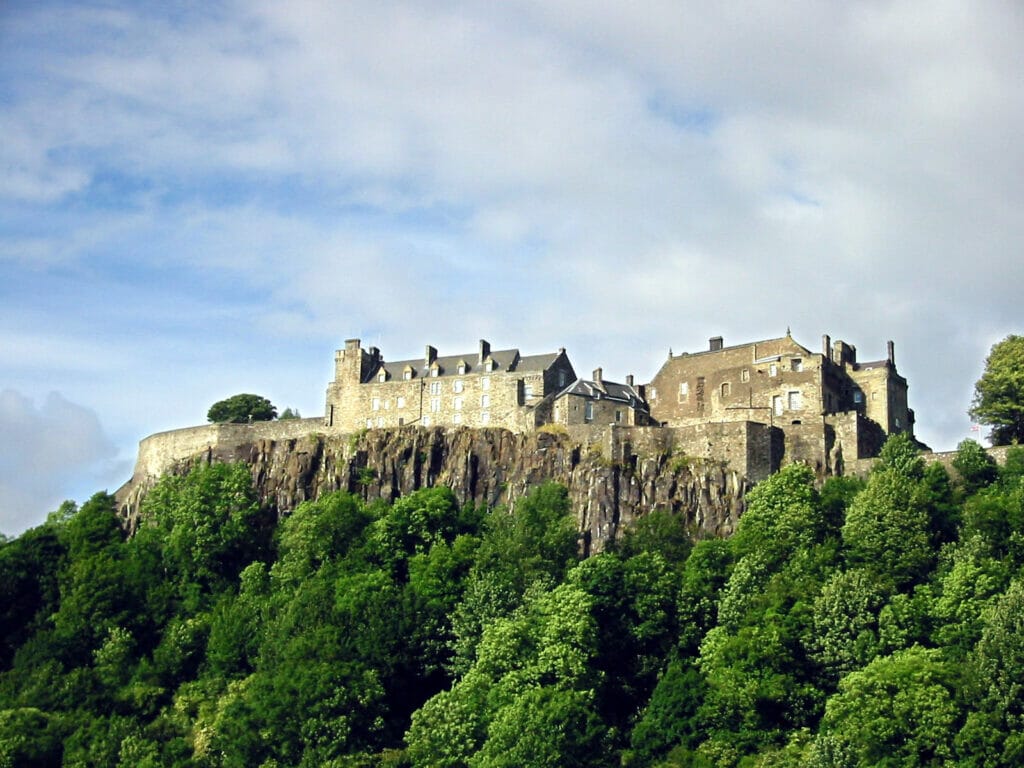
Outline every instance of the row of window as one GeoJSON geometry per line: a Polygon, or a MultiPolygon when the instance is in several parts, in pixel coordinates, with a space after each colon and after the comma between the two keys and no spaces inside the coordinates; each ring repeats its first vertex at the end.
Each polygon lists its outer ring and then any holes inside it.
{"type": "MultiPolygon", "coordinates": [[[[375,397],[371,399],[371,411],[390,410],[391,406],[391,400],[375,397]]],[[[430,411],[435,413],[441,410],[441,397],[431,397],[429,404],[430,411]]],[[[458,396],[452,400],[453,408],[457,411],[462,410],[464,402],[464,397],[458,396]]],[[[480,408],[486,408],[490,406],[490,394],[482,394],[480,397],[480,408]]],[[[406,397],[400,396],[395,399],[395,406],[398,410],[406,408],[406,397]]]]}
{"type": "MultiPolygon", "coordinates": [[[[382,415],[375,419],[371,418],[366,419],[366,428],[372,428],[376,427],[381,428],[386,426],[385,419],[382,415]]],[[[479,426],[488,426],[490,422],[490,413],[486,411],[479,413],[479,426]]],[[[428,427],[433,424],[433,418],[429,415],[423,415],[420,422],[423,426],[428,427]]],[[[458,425],[463,423],[462,413],[455,412],[452,417],[452,423],[458,425]]],[[[405,422],[405,418],[398,418],[398,426],[403,426],[405,422]]]]}

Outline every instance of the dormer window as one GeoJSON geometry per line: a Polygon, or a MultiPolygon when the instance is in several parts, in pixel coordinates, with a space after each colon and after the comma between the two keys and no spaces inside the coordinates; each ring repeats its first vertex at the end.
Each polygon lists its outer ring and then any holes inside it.
{"type": "Polygon", "coordinates": [[[382,383],[386,381],[387,377],[386,371],[383,369],[381,369],[378,375],[378,381],[382,383]]]}
{"type": "Polygon", "coordinates": [[[487,372],[492,372],[494,369],[494,361],[489,359],[484,363],[484,370],[487,372]]]}
{"type": "Polygon", "coordinates": [[[435,366],[430,369],[430,376],[433,377],[437,377],[439,374],[439,367],[435,366]]]}
{"type": "Polygon", "coordinates": [[[411,366],[406,366],[403,372],[403,379],[407,381],[411,380],[414,375],[414,371],[411,366]]]}
{"type": "Polygon", "coordinates": [[[460,362],[457,369],[458,375],[465,375],[467,368],[466,362],[460,362]]]}

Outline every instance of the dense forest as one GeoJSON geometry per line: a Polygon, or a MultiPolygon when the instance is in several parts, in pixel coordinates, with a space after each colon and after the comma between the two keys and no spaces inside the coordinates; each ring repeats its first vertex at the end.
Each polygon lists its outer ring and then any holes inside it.
{"type": "Polygon", "coordinates": [[[387,504],[339,492],[302,505],[280,523],[259,507],[245,465],[200,465],[186,477],[166,476],[145,499],[143,527],[126,538],[109,494],[97,494],[80,508],[67,502],[44,524],[0,546],[0,766],[270,767],[303,766],[1007,766],[1024,764],[1024,450],[1013,447],[1001,468],[973,441],[961,444],[951,476],[941,464],[924,464],[909,439],[891,438],[869,478],[833,478],[817,490],[810,469],[791,465],[753,489],[735,537],[693,541],[673,515],[653,510],[610,551],[582,560],[564,487],[540,485],[513,510],[460,508],[447,488],[425,489],[387,504]]]}

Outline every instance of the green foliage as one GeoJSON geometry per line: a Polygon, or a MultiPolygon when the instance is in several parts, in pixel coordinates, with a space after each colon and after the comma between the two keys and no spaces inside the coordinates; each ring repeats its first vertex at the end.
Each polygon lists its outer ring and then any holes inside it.
{"type": "Polygon", "coordinates": [[[997,465],[994,459],[975,441],[968,439],[958,444],[957,453],[952,462],[953,467],[956,471],[965,494],[969,495],[992,483],[997,479],[999,474],[997,465]]]}
{"type": "Polygon", "coordinates": [[[924,471],[924,463],[920,456],[919,449],[910,436],[906,433],[895,433],[888,438],[882,448],[876,463],[876,470],[889,470],[912,480],[920,479],[924,471]]]}
{"type": "Polygon", "coordinates": [[[915,494],[919,488],[915,476],[920,477],[915,464],[897,461],[891,464],[883,464],[872,473],[866,487],[851,504],[841,533],[850,562],[884,574],[899,586],[922,578],[932,563],[935,555],[931,542],[930,520],[927,512],[916,503],[915,494]]]}
{"type": "Polygon", "coordinates": [[[985,369],[980,379],[976,382],[974,396],[968,415],[992,428],[989,437],[993,445],[1005,445],[1024,442],[1024,336],[1011,335],[993,346],[985,364],[985,369]]]}
{"type": "Polygon", "coordinates": [[[279,421],[280,420],[302,419],[301,415],[298,409],[293,409],[290,407],[286,407],[282,413],[278,417],[279,421]]]}
{"type": "Polygon", "coordinates": [[[242,393],[230,397],[213,404],[208,411],[207,418],[209,422],[222,422],[243,423],[273,420],[277,415],[276,409],[269,400],[264,397],[252,394],[242,393]]]}
{"type": "Polygon", "coordinates": [[[829,741],[829,748],[852,756],[854,765],[867,765],[880,767],[949,765],[953,754],[953,737],[960,714],[953,687],[954,672],[944,664],[938,651],[916,646],[875,660],[862,669],[851,673],[839,683],[839,693],[829,699],[821,726],[822,748],[829,741]]]}
{"type": "Polygon", "coordinates": [[[627,558],[643,552],[661,553],[668,562],[682,564],[686,559],[692,547],[692,541],[680,515],[661,509],[655,509],[638,519],[633,526],[626,531],[616,549],[622,557],[627,558]]]}

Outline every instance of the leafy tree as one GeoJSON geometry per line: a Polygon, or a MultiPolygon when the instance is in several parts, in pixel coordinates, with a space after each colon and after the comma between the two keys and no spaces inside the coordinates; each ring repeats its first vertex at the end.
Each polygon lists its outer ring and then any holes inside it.
{"type": "Polygon", "coordinates": [[[867,487],[855,498],[847,514],[842,534],[850,562],[873,570],[893,580],[897,586],[923,578],[931,565],[934,555],[931,543],[929,515],[916,502],[915,495],[919,487],[913,476],[919,477],[916,464],[901,462],[895,465],[909,469],[910,474],[885,467],[875,470],[869,478],[867,487]]]}
{"type": "Polygon", "coordinates": [[[952,462],[953,467],[959,475],[961,485],[966,496],[971,494],[995,481],[999,475],[998,467],[994,459],[974,440],[967,439],[960,442],[957,447],[957,452],[952,462]]]}
{"type": "Polygon", "coordinates": [[[975,385],[974,399],[968,412],[971,417],[992,428],[989,437],[993,445],[1002,445],[1024,442],[1024,336],[1010,335],[993,346],[985,364],[985,371],[975,385]]]}
{"type": "Polygon", "coordinates": [[[293,409],[290,407],[286,407],[284,411],[279,415],[278,420],[285,420],[298,419],[302,418],[300,413],[298,409],[293,409]]]}
{"type": "Polygon", "coordinates": [[[242,423],[273,420],[277,414],[276,409],[268,399],[257,395],[244,393],[235,395],[215,403],[210,407],[207,416],[209,422],[223,422],[242,423]]]}
{"type": "Polygon", "coordinates": [[[853,672],[839,683],[839,693],[829,699],[821,725],[819,750],[827,745],[854,758],[850,763],[832,763],[893,768],[908,766],[950,765],[953,754],[952,740],[960,715],[954,694],[953,671],[942,662],[940,651],[915,647],[877,658],[861,670],[853,672]]]}
{"type": "Polygon", "coordinates": [[[1024,634],[1024,582],[1016,578],[1004,594],[984,613],[985,625],[980,639],[969,660],[971,679],[966,692],[974,707],[956,740],[968,766],[1003,766],[1020,765],[1024,759],[1024,634]]]}

